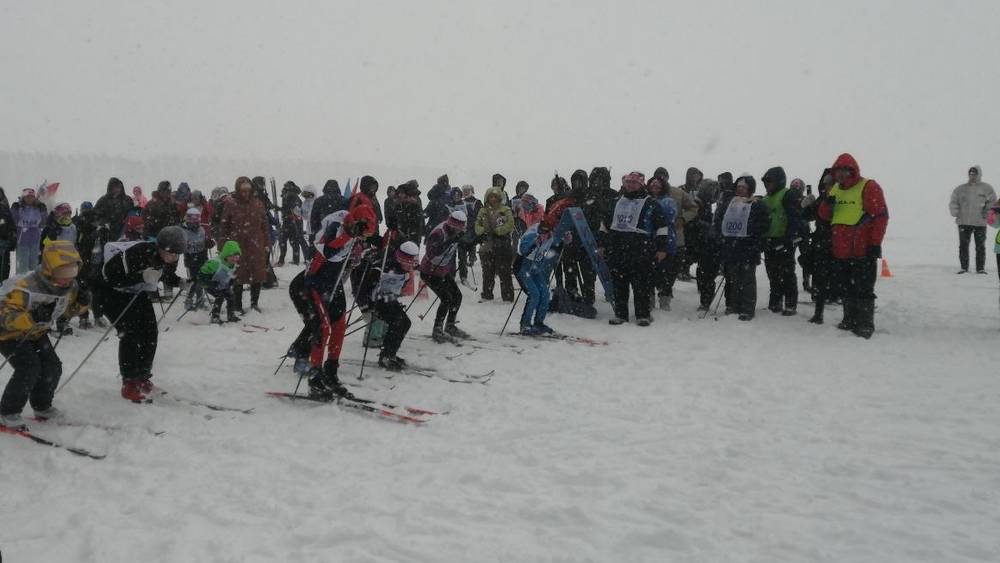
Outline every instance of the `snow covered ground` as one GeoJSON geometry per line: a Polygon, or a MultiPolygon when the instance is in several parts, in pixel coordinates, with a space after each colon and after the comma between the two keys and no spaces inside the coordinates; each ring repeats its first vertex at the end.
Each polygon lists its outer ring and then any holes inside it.
{"type": "MultiPolygon", "coordinates": [[[[990,367],[1000,325],[996,274],[955,276],[951,249],[919,239],[888,241],[894,278],[880,281],[876,336],[868,342],[834,329],[841,312],[831,309],[824,327],[806,323],[811,306],[789,319],[762,312],[753,323],[697,318],[694,284],[680,283],[673,313],[658,312],[651,328],[607,326],[607,305],[596,322],[554,315],[550,323],[561,332],[609,340],[608,347],[504,337],[517,349],[475,350],[408,338],[400,354],[413,362],[452,372],[498,371],[489,385],[465,385],[401,374],[389,380],[373,370],[366,396],[444,411],[421,428],[393,423],[329,405],[295,404],[265,396],[267,390],[290,390],[296,381],[289,366],[271,375],[298,327],[284,289],[263,293],[264,316],[251,315],[248,321],[273,328],[248,334],[235,324],[221,328],[168,320],[156,363],[156,382],[179,395],[254,409],[253,414],[223,413],[163,400],[142,407],[119,399],[113,337],[56,400],[73,419],[122,427],[118,430],[35,426],[40,434],[109,454],[103,461],[85,459],[9,436],[0,436],[0,489],[5,518],[0,543],[5,562],[165,561],[169,562],[356,561],[362,562],[577,561],[1000,561],[1000,381],[990,367]],[[449,360],[442,355],[472,352],[449,360]]],[[[500,303],[482,304],[467,289],[462,326],[481,339],[493,339],[509,309],[500,303]]],[[[100,336],[88,330],[59,345],[68,374],[100,336]]],[[[358,335],[350,337],[344,357],[361,358],[358,335]]],[[[413,334],[429,334],[431,321],[414,321],[413,334]]],[[[296,272],[290,265],[279,272],[286,281],[296,272]]],[[[348,365],[341,372],[349,380],[358,368],[348,365]]],[[[418,301],[411,313],[422,311],[430,301],[418,301]]]]}

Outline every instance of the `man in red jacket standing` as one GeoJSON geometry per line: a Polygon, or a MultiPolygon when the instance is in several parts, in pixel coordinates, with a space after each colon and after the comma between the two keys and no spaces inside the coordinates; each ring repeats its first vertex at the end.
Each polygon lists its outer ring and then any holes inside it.
{"type": "Polygon", "coordinates": [[[832,251],[843,297],[844,318],[837,328],[853,331],[857,335],[867,339],[874,333],[874,287],[877,276],[877,261],[881,256],[881,246],[888,224],[888,213],[882,189],[876,181],[861,177],[858,163],[849,153],[839,155],[832,168],[835,184],[819,207],[819,217],[832,223],[832,251]]]}

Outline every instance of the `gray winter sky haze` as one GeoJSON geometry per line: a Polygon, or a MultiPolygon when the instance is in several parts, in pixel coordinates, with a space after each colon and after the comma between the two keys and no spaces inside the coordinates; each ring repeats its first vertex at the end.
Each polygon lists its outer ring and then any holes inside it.
{"type": "MultiPolygon", "coordinates": [[[[203,158],[294,159],[451,172],[454,183],[486,184],[492,171],[529,179],[544,195],[553,169],[567,175],[574,169],[611,164],[614,174],[666,165],[677,182],[692,164],[713,176],[723,170],[760,172],[776,163],[810,183],[841,151],[853,152],[865,172],[882,182],[891,204],[916,193],[937,205],[973,162],[983,164],[985,179],[1000,171],[1000,113],[998,109],[1000,36],[992,27],[1000,18],[1000,1],[848,1],[476,1],[113,1],[89,2],[0,0],[0,151],[103,154],[142,159],[166,155],[203,158]]],[[[330,170],[330,177],[356,176],[366,170],[330,170]]],[[[0,178],[6,184],[30,183],[28,178],[0,178]]],[[[407,179],[385,178],[383,185],[407,179]]]]}

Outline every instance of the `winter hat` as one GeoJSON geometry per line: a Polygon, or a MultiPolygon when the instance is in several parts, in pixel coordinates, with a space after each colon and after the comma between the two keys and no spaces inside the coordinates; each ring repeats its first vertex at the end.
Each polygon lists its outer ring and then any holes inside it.
{"type": "Polygon", "coordinates": [[[157,192],[164,193],[169,195],[171,192],[171,183],[166,180],[159,182],[158,186],[156,190],[157,192]]]}
{"type": "Polygon", "coordinates": [[[175,254],[182,254],[186,249],[186,236],[182,228],[178,226],[169,226],[164,228],[157,234],[157,245],[159,250],[175,254]]]}
{"type": "Polygon", "coordinates": [[[784,169],[778,165],[777,167],[773,167],[767,170],[762,177],[762,183],[768,183],[773,182],[777,184],[779,190],[785,188],[787,179],[784,169]]]}
{"type": "Polygon", "coordinates": [[[191,190],[189,186],[186,182],[181,182],[178,187],[175,194],[175,200],[179,203],[187,203],[191,198],[191,190]]]}
{"type": "Polygon", "coordinates": [[[456,210],[451,213],[448,218],[445,225],[454,229],[464,229],[466,225],[467,221],[466,213],[460,210],[456,210]]]}
{"type": "Polygon", "coordinates": [[[398,187],[398,192],[410,197],[419,197],[421,193],[417,180],[413,179],[403,184],[398,187]]]}
{"type": "Polygon", "coordinates": [[[438,185],[450,186],[450,182],[449,178],[447,174],[445,174],[438,177],[437,182],[438,185]]]}
{"type": "Polygon", "coordinates": [[[339,183],[334,179],[330,179],[325,182],[322,191],[324,195],[337,195],[341,194],[339,183]]]}
{"type": "Polygon", "coordinates": [[[83,212],[91,210],[93,207],[93,203],[89,201],[83,201],[80,207],[80,211],[83,212]]]}
{"type": "Polygon", "coordinates": [[[126,219],[125,230],[128,234],[130,232],[137,233],[141,233],[144,228],[144,221],[141,215],[129,215],[126,219]]]}
{"type": "Polygon", "coordinates": [[[520,201],[520,205],[522,210],[531,211],[538,205],[538,201],[536,197],[530,193],[526,193],[522,195],[520,201]]]}
{"type": "Polygon", "coordinates": [[[315,186],[311,184],[307,184],[302,188],[302,192],[305,197],[305,194],[310,194],[310,196],[315,196],[316,192],[316,188],[315,186]]]}
{"type": "Polygon", "coordinates": [[[463,185],[461,189],[462,189],[463,195],[467,197],[467,196],[474,195],[474,186],[468,184],[464,185],[463,185]]]}
{"type": "Polygon", "coordinates": [[[397,249],[394,255],[395,259],[402,265],[409,265],[412,267],[416,267],[419,253],[419,248],[416,243],[410,241],[406,241],[397,249]]]}
{"type": "Polygon", "coordinates": [[[39,270],[42,275],[47,278],[71,278],[76,277],[80,270],[81,259],[72,242],[63,240],[54,240],[45,245],[41,256],[39,270]]]}
{"type": "Polygon", "coordinates": [[[23,197],[36,197],[36,192],[34,188],[24,188],[21,195],[23,199],[23,197]]]}
{"type": "Polygon", "coordinates": [[[187,210],[185,214],[186,218],[191,218],[200,219],[202,214],[201,210],[195,207],[192,207],[187,210]]]}
{"type": "Polygon", "coordinates": [[[506,179],[503,175],[499,173],[495,173],[492,177],[492,186],[504,188],[506,185],[506,179]]]}
{"type": "Polygon", "coordinates": [[[794,178],[790,183],[790,188],[795,189],[801,191],[805,189],[805,184],[803,180],[799,178],[794,178]]]}
{"type": "Polygon", "coordinates": [[[361,178],[360,183],[360,191],[366,195],[370,196],[370,197],[375,195],[377,191],[379,185],[376,179],[372,176],[366,175],[361,178]]]}
{"type": "Polygon", "coordinates": [[[518,195],[522,195],[529,190],[529,185],[525,180],[521,180],[516,183],[515,189],[515,193],[518,195]]]}
{"type": "Polygon", "coordinates": [[[107,191],[110,192],[113,187],[119,187],[124,193],[124,184],[119,178],[115,177],[111,177],[107,184],[107,191]]]}
{"type": "Polygon", "coordinates": [[[53,209],[53,213],[58,216],[63,215],[67,216],[72,214],[72,207],[70,203],[66,202],[59,202],[53,209]]]}
{"type": "Polygon", "coordinates": [[[661,179],[665,186],[669,179],[669,173],[666,168],[661,166],[657,168],[654,172],[653,176],[661,179]]]}
{"type": "Polygon", "coordinates": [[[982,171],[980,166],[978,165],[974,165],[969,168],[968,174],[969,173],[970,174],[974,173],[978,176],[981,177],[982,175],[982,171]]]}
{"type": "Polygon", "coordinates": [[[628,174],[622,177],[622,181],[623,185],[629,182],[636,182],[641,185],[645,185],[645,175],[642,173],[637,171],[633,171],[628,174]]]}

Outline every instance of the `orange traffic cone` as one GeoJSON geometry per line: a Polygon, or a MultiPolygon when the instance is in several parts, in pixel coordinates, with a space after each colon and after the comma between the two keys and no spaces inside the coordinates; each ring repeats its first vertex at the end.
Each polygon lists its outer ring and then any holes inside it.
{"type": "Polygon", "coordinates": [[[882,259],[881,272],[881,277],[889,278],[893,277],[889,268],[888,263],[886,259],[882,259]]]}

